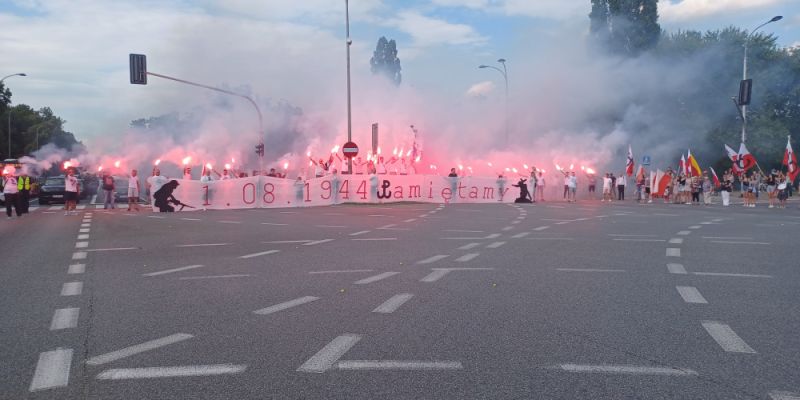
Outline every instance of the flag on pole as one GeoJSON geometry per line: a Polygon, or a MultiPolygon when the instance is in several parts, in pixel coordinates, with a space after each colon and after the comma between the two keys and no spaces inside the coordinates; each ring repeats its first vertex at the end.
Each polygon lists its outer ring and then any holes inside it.
{"type": "Polygon", "coordinates": [[[732,168],[734,173],[738,175],[742,172],[738,167],[737,163],[738,157],[738,153],[726,144],[725,145],[725,149],[729,159],[730,159],[733,165],[732,168]]]}
{"type": "Polygon", "coordinates": [[[637,169],[636,180],[637,182],[641,180],[643,181],[646,175],[646,172],[643,165],[642,167],[640,164],[638,171],[637,169]]]}
{"type": "Polygon", "coordinates": [[[743,141],[740,145],[740,147],[735,164],[741,172],[747,171],[749,169],[753,167],[757,164],[756,160],[746,147],[745,143],[743,141]]]}
{"type": "Polygon", "coordinates": [[[657,169],[655,176],[651,185],[651,191],[656,194],[660,196],[664,195],[663,191],[660,190],[660,186],[659,183],[663,178],[665,174],[664,173],[664,172],[659,169],[657,169]]]}
{"type": "Polygon", "coordinates": [[[682,154],[679,165],[679,173],[682,174],[686,174],[687,172],[685,156],[682,154]]]}
{"type": "Polygon", "coordinates": [[[634,160],[631,146],[629,144],[629,149],[627,157],[626,168],[626,173],[629,177],[633,175],[634,171],[634,160]]]}
{"type": "Polygon", "coordinates": [[[688,150],[688,158],[687,169],[689,172],[688,176],[693,176],[697,177],[701,176],[702,171],[701,170],[697,161],[695,157],[693,157],[690,150],[688,150]]]}
{"type": "Polygon", "coordinates": [[[783,161],[783,165],[787,165],[787,172],[790,179],[793,182],[796,178],[800,170],[798,167],[796,155],[793,152],[790,142],[791,138],[790,135],[787,141],[787,146],[785,152],[783,161]]]}
{"type": "Polygon", "coordinates": [[[717,188],[721,186],[720,180],[719,179],[713,167],[709,167],[712,173],[713,182],[715,186],[717,188]]]}
{"type": "Polygon", "coordinates": [[[661,177],[659,178],[658,179],[658,193],[660,193],[663,197],[666,193],[666,190],[670,183],[671,183],[672,177],[670,173],[663,173],[661,177]]]}

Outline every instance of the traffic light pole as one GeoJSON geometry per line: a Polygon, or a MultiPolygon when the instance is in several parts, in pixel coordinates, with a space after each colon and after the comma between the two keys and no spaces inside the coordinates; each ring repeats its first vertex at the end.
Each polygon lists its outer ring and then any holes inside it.
{"type": "MultiPolygon", "coordinates": [[[[351,82],[350,47],[352,43],[350,36],[349,25],[349,1],[345,0],[346,10],[346,37],[347,59],[347,108],[348,130],[348,142],[352,142],[352,128],[351,105],[351,82]]],[[[347,157],[348,169],[348,174],[353,174],[352,157],[347,157]]]]}
{"type": "MultiPolygon", "coordinates": [[[[251,97],[238,93],[206,85],[185,80],[147,71],[145,74],[166,79],[190,85],[207,89],[226,94],[242,98],[248,101],[255,109],[258,115],[259,123],[259,135],[260,143],[263,147],[265,140],[265,133],[263,127],[263,116],[257,104],[251,97]]],[[[264,169],[263,162],[263,152],[259,159],[259,174],[263,173],[264,169]]]]}

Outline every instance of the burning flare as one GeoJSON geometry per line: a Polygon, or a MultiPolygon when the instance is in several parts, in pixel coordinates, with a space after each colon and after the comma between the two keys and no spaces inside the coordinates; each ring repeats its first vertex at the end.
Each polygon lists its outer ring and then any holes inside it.
{"type": "Polygon", "coordinates": [[[121,161],[119,160],[117,160],[114,164],[115,167],[118,168],[120,167],[121,161]]]}
{"type": "Polygon", "coordinates": [[[185,157],[182,161],[182,162],[184,166],[188,165],[191,160],[191,158],[192,157],[189,156],[185,157]]]}
{"type": "Polygon", "coordinates": [[[156,161],[155,159],[154,165],[157,166],[160,164],[161,160],[162,159],[157,159],[156,161]]]}

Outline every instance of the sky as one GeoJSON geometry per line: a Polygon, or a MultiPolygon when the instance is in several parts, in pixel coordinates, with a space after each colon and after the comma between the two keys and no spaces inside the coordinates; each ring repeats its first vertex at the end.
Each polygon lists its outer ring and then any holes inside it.
{"type": "MultiPolygon", "coordinates": [[[[344,0],[1,0],[0,9],[0,76],[24,71],[28,76],[7,79],[14,101],[37,107],[48,106],[68,122],[65,127],[88,145],[121,138],[133,119],[189,110],[212,100],[213,93],[152,77],[147,86],[129,85],[128,53],[147,54],[149,71],[246,92],[264,101],[286,101],[333,125],[331,135],[342,136],[345,120],[345,51],[344,0]]],[[[414,113],[458,107],[470,101],[487,101],[483,108],[492,109],[502,96],[502,76],[493,70],[476,68],[481,64],[497,65],[497,58],[507,59],[510,85],[517,92],[551,61],[554,47],[582,47],[588,30],[590,0],[350,0],[354,109],[354,119],[361,136],[386,109],[405,116],[396,126],[417,123],[414,113]],[[403,69],[403,91],[395,96],[412,104],[402,108],[375,101],[378,85],[369,74],[369,59],[380,35],[396,40],[403,69]],[[429,100],[437,105],[421,104],[429,100]]],[[[733,25],[751,29],[775,15],[784,15],[784,20],[764,27],[785,47],[800,45],[800,2],[796,0],[661,0],[659,7],[661,27],[669,31],[718,29],[733,25]]],[[[253,118],[243,110],[235,119],[253,118]]],[[[312,124],[303,129],[328,129],[312,124]]]]}

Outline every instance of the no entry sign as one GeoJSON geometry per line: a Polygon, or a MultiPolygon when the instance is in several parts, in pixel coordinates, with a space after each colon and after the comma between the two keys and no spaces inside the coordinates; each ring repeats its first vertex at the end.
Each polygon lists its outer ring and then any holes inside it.
{"type": "Polygon", "coordinates": [[[358,155],[358,146],[353,142],[346,142],[342,147],[342,151],[344,156],[348,158],[352,158],[358,155]]]}

